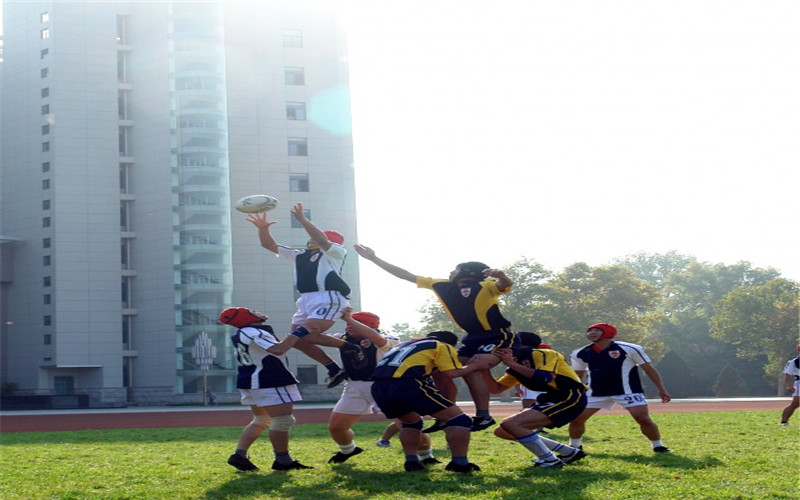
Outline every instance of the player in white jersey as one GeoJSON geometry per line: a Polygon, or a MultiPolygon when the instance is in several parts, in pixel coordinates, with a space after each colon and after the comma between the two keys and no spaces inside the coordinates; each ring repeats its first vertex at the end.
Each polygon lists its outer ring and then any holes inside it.
{"type": "Polygon", "coordinates": [[[267,212],[251,214],[245,219],[257,227],[261,246],[294,264],[295,284],[300,296],[296,303],[297,309],[292,319],[291,331],[308,331],[297,348],[327,368],[329,377],[328,387],[334,387],[347,378],[347,373],[315,344],[339,348],[342,356],[354,356],[358,362],[364,362],[364,354],[357,345],[347,343],[324,334],[335,322],[349,303],[350,288],[341,276],[347,252],[344,246],[344,237],[337,231],[322,231],[304,216],[302,203],[296,203],[291,210],[291,214],[304,228],[309,236],[306,249],[294,249],[277,243],[270,232],[270,227],[277,222],[267,220],[267,212]]]}
{"type": "Polygon", "coordinates": [[[229,464],[241,471],[259,470],[248,458],[248,450],[265,429],[269,427],[269,438],[276,456],[271,469],[280,471],[311,468],[293,459],[289,452],[289,430],[296,420],[293,416],[293,403],[302,400],[295,377],[288,369],[284,353],[297,343],[301,335],[296,332],[280,341],[275,337],[272,327],[263,323],[268,317],[262,313],[243,307],[230,307],[220,312],[219,321],[238,328],[231,338],[238,364],[236,388],[240,391],[242,404],[249,405],[254,418],[243,430],[238,440],[236,450],[228,459],[229,464]]]}
{"type": "MultiPolygon", "coordinates": [[[[800,405],[800,355],[792,360],[788,361],[783,371],[786,391],[792,393],[792,400],[782,411],[780,426],[788,426],[788,421],[794,412],[800,405]]],[[[797,347],[798,354],[800,352],[800,343],[797,347]]]]}
{"type": "Polygon", "coordinates": [[[345,341],[360,345],[366,353],[367,362],[363,364],[352,364],[349,358],[343,358],[344,367],[350,379],[346,384],[329,418],[328,429],[332,439],[337,443],[339,450],[329,461],[329,463],[342,463],[354,456],[363,452],[363,448],[356,446],[354,440],[355,434],[351,427],[363,416],[379,412],[371,393],[372,382],[370,376],[379,361],[387,352],[398,344],[398,340],[384,335],[379,331],[380,317],[370,312],[352,312],[352,308],[346,308],[341,316],[347,325],[345,333],[331,334],[345,341]]]}
{"type": "Polygon", "coordinates": [[[570,355],[572,367],[581,379],[588,373],[588,403],[582,414],[569,424],[570,446],[582,448],[582,437],[585,432],[585,422],[600,409],[610,409],[617,403],[627,410],[639,425],[642,433],[650,440],[654,452],[661,453],[671,451],[662,443],[659,427],[650,417],[637,367],[641,367],[655,385],[663,403],[667,403],[672,399],[665,388],[660,375],[641,346],[625,342],[613,341],[618,331],[614,326],[606,323],[596,323],[588,327],[586,336],[592,343],[574,351],[570,355]]]}

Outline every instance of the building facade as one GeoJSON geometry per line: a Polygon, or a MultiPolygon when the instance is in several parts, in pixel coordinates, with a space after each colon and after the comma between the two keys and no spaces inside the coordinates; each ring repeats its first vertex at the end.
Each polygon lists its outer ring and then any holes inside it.
{"type": "MultiPolygon", "coordinates": [[[[204,389],[235,399],[235,363],[228,339],[229,329],[216,320],[221,308],[240,304],[266,312],[277,332],[287,334],[296,299],[291,266],[260,247],[255,228],[231,207],[237,198],[264,192],[282,201],[272,213],[274,235],[281,244],[304,247],[308,234],[291,218],[289,207],[302,201],[310,219],[323,229],[339,229],[350,243],[357,239],[346,42],[335,12],[324,3],[277,2],[4,2],[4,56],[0,68],[2,103],[2,200],[0,290],[2,383],[22,394],[87,394],[92,406],[201,402],[204,389]],[[198,338],[209,338],[216,354],[206,370],[197,356],[198,338]]],[[[337,392],[324,388],[324,370],[304,355],[292,352],[289,366],[299,376],[306,399],[334,399],[337,392]]],[[[352,304],[358,306],[358,261],[352,253],[343,273],[353,289],[352,304]]]]}

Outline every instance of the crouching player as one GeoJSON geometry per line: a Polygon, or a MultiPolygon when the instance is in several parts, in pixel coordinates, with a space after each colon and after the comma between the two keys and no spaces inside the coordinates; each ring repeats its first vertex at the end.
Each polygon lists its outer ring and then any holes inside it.
{"type": "Polygon", "coordinates": [[[273,470],[281,471],[312,468],[293,459],[289,453],[289,432],[295,421],[293,414],[293,403],[302,400],[295,377],[288,369],[284,355],[300,338],[295,332],[280,341],[275,337],[272,326],[263,323],[269,318],[262,313],[243,307],[232,307],[221,311],[219,318],[220,322],[236,327],[236,331],[231,337],[238,364],[236,388],[240,391],[242,404],[249,405],[254,418],[242,431],[234,454],[229,457],[228,463],[240,471],[253,471],[259,468],[248,459],[248,449],[268,426],[269,438],[273,448],[275,459],[272,465],[273,470]]]}
{"type": "Polygon", "coordinates": [[[510,349],[504,349],[496,352],[507,367],[506,373],[497,381],[487,373],[485,377],[492,393],[502,392],[518,383],[532,390],[541,392],[531,406],[510,417],[505,418],[494,432],[497,437],[515,440],[538,457],[534,466],[545,468],[561,468],[566,463],[571,463],[587,456],[583,451],[539,435],[542,431],[541,427],[554,428],[564,426],[580,415],[587,403],[585,392],[586,388],[561,354],[549,349],[523,348],[515,359],[510,349]],[[553,451],[561,453],[558,457],[554,455],[553,451]]]}
{"type": "Polygon", "coordinates": [[[429,415],[446,423],[445,434],[453,459],[445,468],[449,471],[463,473],[479,471],[480,467],[468,461],[468,452],[472,420],[452,401],[444,396],[434,384],[431,375],[437,369],[450,378],[462,377],[478,370],[488,370],[489,362],[474,357],[466,367],[461,365],[455,348],[458,338],[453,332],[438,331],[429,333],[425,338],[403,342],[391,350],[381,359],[372,375],[373,384],[371,389],[375,402],[386,417],[401,420],[400,440],[406,457],[404,467],[407,472],[425,470],[425,466],[419,461],[418,448],[423,421],[421,416],[429,415]]]}

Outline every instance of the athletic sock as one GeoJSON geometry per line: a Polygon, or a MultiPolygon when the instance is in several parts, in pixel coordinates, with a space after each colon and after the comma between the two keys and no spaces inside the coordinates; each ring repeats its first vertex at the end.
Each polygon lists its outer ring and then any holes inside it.
{"type": "Polygon", "coordinates": [[[476,417],[491,417],[490,412],[487,408],[486,410],[477,410],[476,413],[476,417]]]}
{"type": "Polygon", "coordinates": [[[339,445],[340,452],[343,454],[348,455],[352,453],[356,447],[354,441],[351,441],[349,444],[345,445],[339,445]]]}
{"type": "Polygon", "coordinates": [[[570,446],[574,448],[578,448],[582,446],[582,437],[580,438],[570,438],[570,446]]]}
{"type": "Polygon", "coordinates": [[[541,459],[547,461],[552,461],[557,459],[555,456],[542,441],[537,432],[535,432],[528,435],[516,439],[520,444],[541,459]]]}
{"type": "Polygon", "coordinates": [[[468,465],[469,463],[467,456],[452,456],[451,459],[452,462],[458,465],[468,465]]]}
{"type": "Polygon", "coordinates": [[[324,365],[328,372],[328,375],[331,376],[339,372],[341,369],[337,363],[333,361],[324,365]]]}
{"type": "Polygon", "coordinates": [[[290,465],[295,461],[291,457],[288,450],[284,452],[275,452],[275,456],[276,460],[279,464],[286,465],[290,465]]]}
{"type": "Polygon", "coordinates": [[[541,441],[553,452],[557,452],[561,454],[566,456],[570,455],[576,451],[576,448],[572,447],[539,435],[541,441]]]}
{"type": "Polygon", "coordinates": [[[663,444],[661,440],[652,440],[651,443],[653,448],[660,447],[658,446],[663,446],[663,444]]]}
{"type": "Polygon", "coordinates": [[[416,462],[418,463],[420,461],[417,455],[406,455],[405,458],[406,462],[416,462]]]}
{"type": "Polygon", "coordinates": [[[236,449],[235,454],[244,458],[247,458],[247,450],[245,449],[236,449]]]}
{"type": "Polygon", "coordinates": [[[432,457],[432,449],[428,449],[426,450],[419,450],[417,454],[418,457],[420,461],[421,461],[427,458],[432,457]]]}

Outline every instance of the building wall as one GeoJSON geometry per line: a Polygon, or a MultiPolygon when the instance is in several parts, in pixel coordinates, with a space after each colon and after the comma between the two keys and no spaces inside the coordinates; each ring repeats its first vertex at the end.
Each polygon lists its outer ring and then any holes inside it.
{"type": "MultiPolygon", "coordinates": [[[[166,403],[187,389],[197,390],[201,374],[191,363],[191,341],[203,330],[214,340],[219,355],[205,378],[215,393],[233,393],[234,363],[227,343],[228,327],[214,323],[186,324],[183,309],[198,306],[208,318],[213,308],[244,304],[266,312],[281,336],[288,332],[295,299],[291,266],[260,247],[254,227],[229,207],[238,197],[263,192],[281,200],[273,213],[275,238],[284,245],[303,246],[308,238],[303,229],[293,228],[289,208],[301,201],[319,227],[342,231],[348,245],[357,240],[345,41],[335,15],[322,4],[309,11],[296,2],[259,4],[226,2],[219,23],[225,41],[215,49],[224,68],[224,129],[211,135],[225,134],[226,177],[217,184],[202,186],[212,169],[185,168],[186,134],[204,132],[182,128],[193,113],[175,82],[194,71],[175,50],[178,12],[167,2],[4,2],[4,59],[2,71],[2,233],[12,246],[13,270],[3,284],[2,382],[16,382],[22,389],[43,392],[63,390],[63,376],[74,377],[74,391],[101,394],[94,404],[123,399],[166,403]],[[213,234],[221,258],[212,266],[186,268],[181,261],[188,251],[182,237],[193,232],[213,234]],[[219,206],[187,208],[182,200],[199,192],[220,202],[219,206]],[[287,102],[305,105],[305,119],[287,120],[287,102]],[[307,156],[289,155],[289,138],[306,140],[307,156]],[[302,68],[304,85],[286,85],[287,68],[302,68]],[[215,276],[210,283],[187,283],[186,272],[215,276]],[[125,18],[125,41],[118,40],[120,15],[125,18]],[[310,189],[297,191],[298,179],[305,179],[310,189]],[[220,304],[195,304],[211,296],[220,304]],[[124,117],[118,102],[125,93],[124,117]]],[[[290,368],[315,367],[318,384],[323,384],[325,371],[300,353],[289,354],[290,368]]],[[[345,277],[354,289],[353,304],[358,307],[358,262],[353,253],[345,267],[345,277]]],[[[334,399],[339,391],[308,387],[305,391],[315,399],[334,399]]],[[[196,3],[192,9],[219,9],[218,4],[196,3]]]]}

